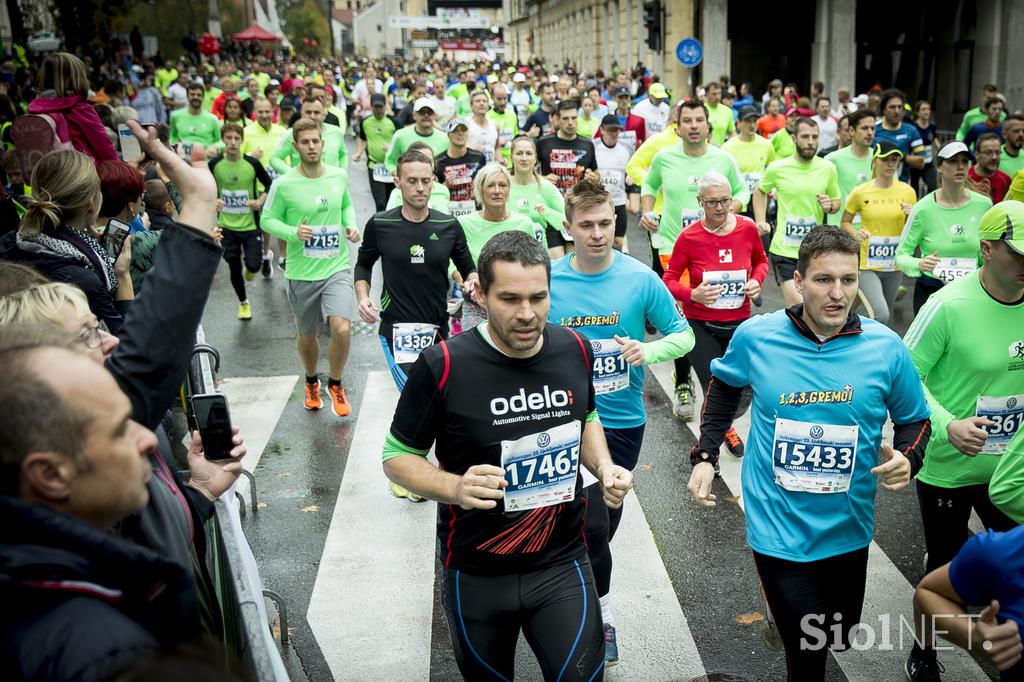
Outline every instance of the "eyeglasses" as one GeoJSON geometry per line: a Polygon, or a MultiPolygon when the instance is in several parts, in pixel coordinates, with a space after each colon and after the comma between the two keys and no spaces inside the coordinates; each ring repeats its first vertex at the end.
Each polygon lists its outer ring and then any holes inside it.
{"type": "Polygon", "coordinates": [[[101,329],[98,324],[85,329],[79,334],[79,339],[90,349],[95,349],[100,347],[102,343],[101,329]]]}
{"type": "Polygon", "coordinates": [[[700,203],[704,204],[705,206],[717,208],[721,208],[728,207],[731,203],[733,201],[732,197],[727,197],[720,199],[699,199],[700,203]]]}

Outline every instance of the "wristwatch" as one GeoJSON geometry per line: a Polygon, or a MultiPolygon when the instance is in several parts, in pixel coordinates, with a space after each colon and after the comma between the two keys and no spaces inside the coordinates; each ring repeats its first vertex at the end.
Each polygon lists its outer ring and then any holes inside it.
{"type": "Polygon", "coordinates": [[[706,462],[715,466],[718,462],[718,455],[715,453],[711,453],[706,450],[693,447],[690,454],[690,462],[692,467],[701,462],[706,462]]]}

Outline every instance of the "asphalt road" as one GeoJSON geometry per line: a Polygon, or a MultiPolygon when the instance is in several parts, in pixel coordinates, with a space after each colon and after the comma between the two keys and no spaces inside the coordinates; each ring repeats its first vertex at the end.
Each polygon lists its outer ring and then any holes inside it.
{"type": "MultiPolygon", "coordinates": [[[[260,509],[242,520],[265,586],[281,594],[288,603],[290,642],[283,658],[294,680],[459,679],[434,578],[433,503],[414,504],[389,497],[379,463],[380,448],[397,396],[383,359],[375,329],[354,322],[350,357],[343,378],[354,413],[345,419],[303,409],[301,371],[294,345],[294,327],[281,271],[248,284],[254,319],[244,323],[235,319],[236,300],[222,266],[203,321],[208,341],[221,350],[223,389],[251,445],[248,467],[255,472],[260,509]]],[[[630,521],[613,543],[616,565],[613,589],[622,663],[608,672],[607,680],[687,680],[707,672],[709,679],[784,680],[784,654],[766,649],[758,632],[764,610],[750,553],[744,542],[744,513],[734,477],[715,482],[721,504],[711,511],[693,505],[685,488],[696,425],[674,419],[663,383],[667,370],[648,371],[644,397],[649,419],[636,477],[636,501],[625,512],[630,521]]],[[[911,488],[900,493],[878,492],[876,543],[866,601],[891,617],[891,651],[875,648],[829,659],[827,680],[903,680],[902,663],[910,646],[910,634],[898,628],[898,616],[910,614],[909,592],[922,575],[923,541],[915,491],[911,488]]],[[[361,226],[374,208],[364,169],[350,169],[351,191],[361,226]]],[[[989,677],[961,653],[940,652],[949,679],[985,679],[989,677]]],[[[517,669],[519,679],[537,679],[539,674],[525,641],[520,644],[517,669]]],[[[642,233],[631,216],[629,238],[635,256],[649,263],[642,233]]],[[[766,287],[761,314],[781,308],[781,294],[773,282],[766,287]]],[[[899,302],[893,323],[901,333],[910,321],[910,294],[899,302]]],[[[738,460],[727,467],[738,476],[738,460]]]]}

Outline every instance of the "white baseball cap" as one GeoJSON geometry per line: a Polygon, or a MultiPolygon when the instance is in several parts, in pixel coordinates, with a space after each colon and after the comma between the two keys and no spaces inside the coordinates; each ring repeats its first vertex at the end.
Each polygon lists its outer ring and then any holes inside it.
{"type": "Polygon", "coordinates": [[[432,111],[434,110],[434,104],[429,98],[425,97],[420,97],[414,102],[413,111],[418,112],[424,108],[429,109],[432,111]]]}
{"type": "Polygon", "coordinates": [[[518,72],[513,75],[513,82],[519,83],[527,81],[526,75],[520,72],[518,72]]]}

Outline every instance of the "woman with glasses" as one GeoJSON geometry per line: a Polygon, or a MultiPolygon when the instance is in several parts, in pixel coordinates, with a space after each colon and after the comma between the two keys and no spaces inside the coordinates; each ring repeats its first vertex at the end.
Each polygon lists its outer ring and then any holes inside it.
{"type": "Polygon", "coordinates": [[[103,329],[90,309],[85,294],[79,289],[66,283],[44,283],[4,296],[0,296],[0,325],[23,323],[41,324],[46,323],[57,326],[78,337],[88,350],[90,356],[99,362],[105,361],[119,344],[119,339],[103,329]]]}
{"type": "MultiPolygon", "coordinates": [[[[697,198],[704,215],[682,231],[675,243],[663,280],[675,298],[682,304],[684,315],[693,327],[696,343],[688,357],[706,394],[711,376],[710,363],[716,358],[723,356],[736,328],[750,317],[750,301],[759,296],[768,268],[768,262],[756,224],[748,218],[731,212],[732,193],[730,181],[716,170],[704,175],[697,183],[697,198]],[[688,282],[683,276],[687,271],[689,275],[688,282]]],[[[745,445],[731,425],[726,434],[726,446],[734,456],[742,456],[745,445]]]]}
{"type": "Polygon", "coordinates": [[[897,179],[903,160],[903,153],[897,145],[886,139],[876,144],[872,160],[872,179],[854,188],[847,197],[841,222],[842,227],[861,243],[859,295],[869,317],[883,324],[889,324],[891,313],[903,276],[896,264],[896,250],[907,218],[917,200],[916,191],[908,184],[897,179]],[[861,220],[858,224],[854,222],[858,214],[861,220]]]}

